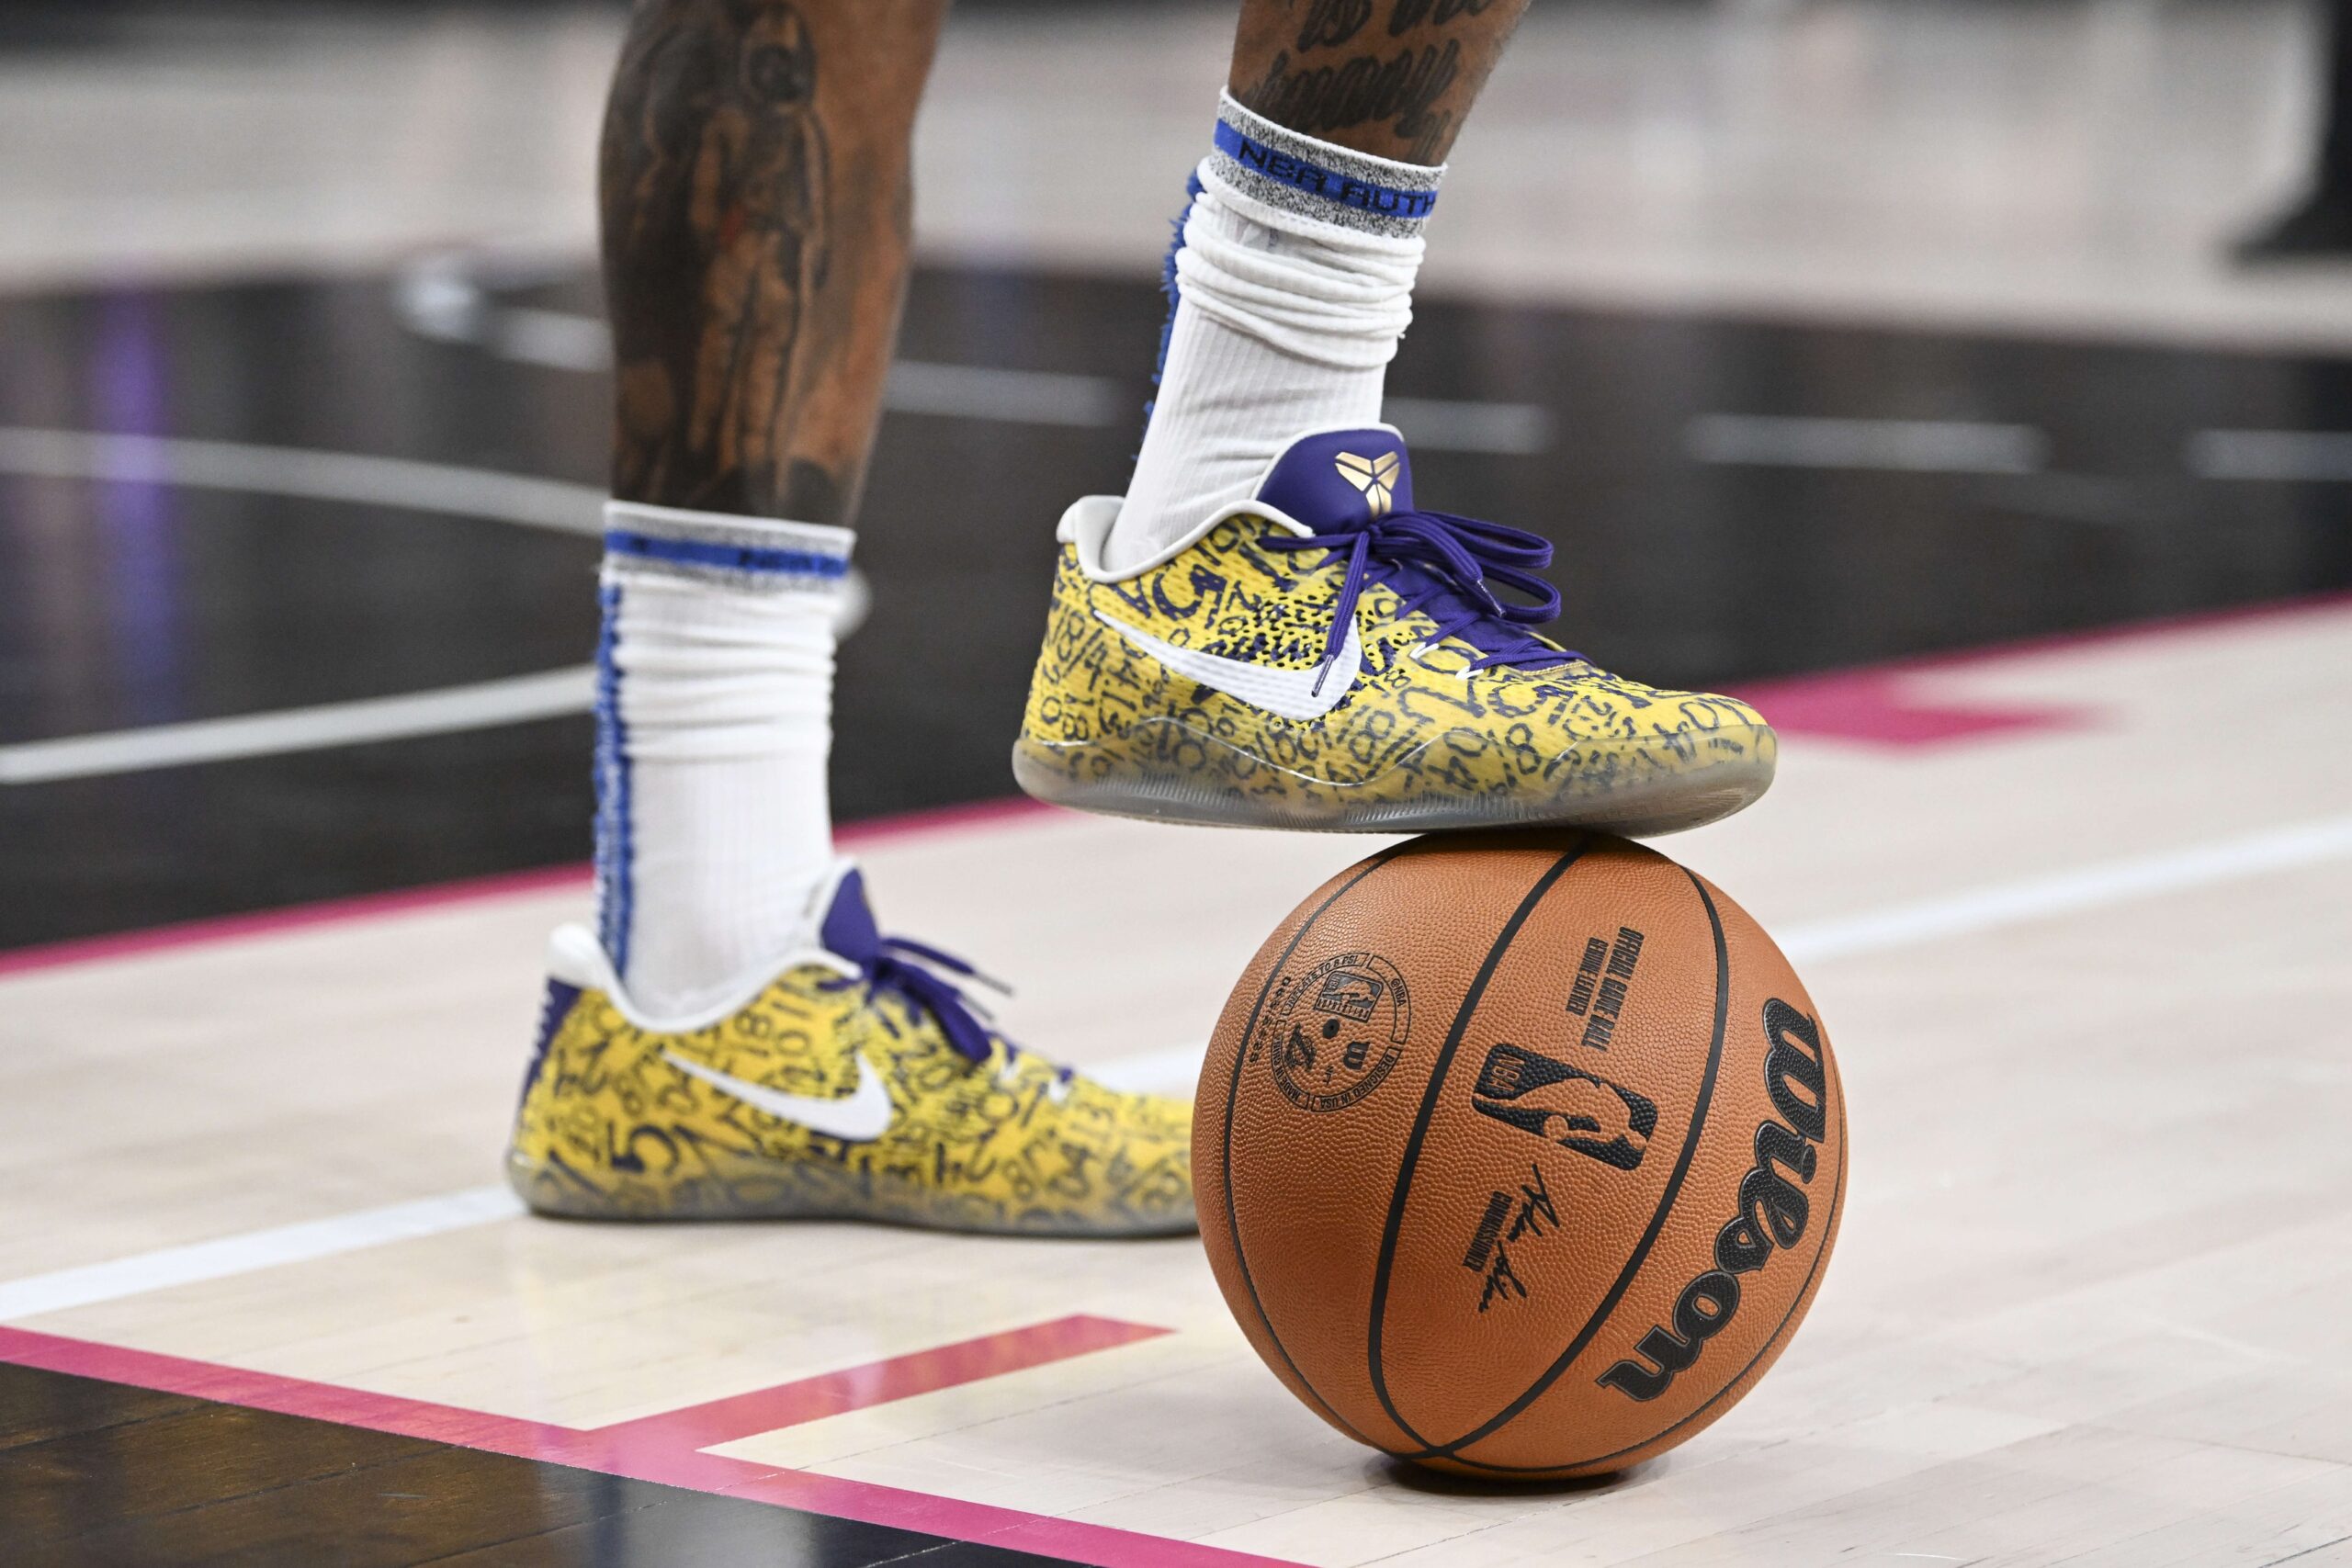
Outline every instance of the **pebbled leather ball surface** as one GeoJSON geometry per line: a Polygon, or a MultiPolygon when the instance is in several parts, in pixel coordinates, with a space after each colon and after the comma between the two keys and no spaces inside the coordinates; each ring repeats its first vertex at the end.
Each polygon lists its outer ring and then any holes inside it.
{"type": "Polygon", "coordinates": [[[1193,1163],[1204,1240],[1227,1302],[1269,1368],[1310,1407],[1361,1442],[1434,1467],[1502,1478],[1599,1474],[1656,1455],[1704,1429],[1761,1377],[1794,1332],[1820,1283],[1844,1199],[1846,1124],[1836,1066],[1813,1003],[1770,938],[1721,891],[1653,850],[1605,836],[1561,831],[1438,835],[1363,860],[1319,887],[1268,938],[1233,991],[1213,1038],[1195,1103],[1193,1163]]]}

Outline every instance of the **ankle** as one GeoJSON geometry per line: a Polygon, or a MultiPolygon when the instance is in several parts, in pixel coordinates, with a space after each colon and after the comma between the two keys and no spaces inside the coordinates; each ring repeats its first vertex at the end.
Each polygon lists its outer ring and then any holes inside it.
{"type": "Polygon", "coordinates": [[[597,894],[599,934],[611,962],[641,1007],[672,1013],[711,1001],[793,945],[811,896],[831,865],[826,778],[833,662],[832,618],[852,537],[845,529],[615,502],[608,509],[597,716],[597,894]]]}
{"type": "Polygon", "coordinates": [[[1369,425],[1378,421],[1386,366],[1410,320],[1410,293],[1423,249],[1419,234],[1442,170],[1392,163],[1285,130],[1227,97],[1170,261],[1171,310],[1156,398],[1125,502],[1105,551],[1113,569],[1138,563],[1182,538],[1214,513],[1246,497],[1289,438],[1306,429],[1369,425]]]}

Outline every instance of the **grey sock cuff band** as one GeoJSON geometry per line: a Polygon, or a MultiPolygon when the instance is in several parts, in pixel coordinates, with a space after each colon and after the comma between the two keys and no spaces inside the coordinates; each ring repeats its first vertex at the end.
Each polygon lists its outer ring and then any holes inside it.
{"type": "Polygon", "coordinates": [[[1393,238],[1417,238],[1433,206],[1444,168],[1401,163],[1343,148],[1280,126],[1238,103],[1229,93],[1223,93],[1208,166],[1223,182],[1271,207],[1393,238]]]}

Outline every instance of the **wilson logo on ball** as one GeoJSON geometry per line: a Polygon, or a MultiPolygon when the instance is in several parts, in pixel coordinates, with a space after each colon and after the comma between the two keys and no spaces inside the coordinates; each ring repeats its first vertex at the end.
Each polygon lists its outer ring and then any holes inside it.
{"type": "Polygon", "coordinates": [[[1826,1139],[1828,1099],[1823,1048],[1816,1022],[1777,997],[1765,1003],[1761,1023],[1770,1044],[1763,1070],[1772,1104],[1785,1121],[1769,1119],[1758,1124],[1754,1136],[1755,1163],[1738,1187],[1738,1214],[1716,1234],[1713,1268],[1696,1276],[1683,1290],[1673,1309],[1671,1326],[1653,1326],[1635,1343],[1635,1359],[1621,1359],[1600,1374],[1598,1382],[1643,1402],[1664,1394],[1679,1373],[1693,1365],[1705,1343],[1733,1320],[1740,1303],[1739,1276],[1761,1269],[1777,1249],[1793,1248],[1804,1235],[1811,1210],[1805,1190],[1816,1169],[1816,1146],[1826,1139]]]}

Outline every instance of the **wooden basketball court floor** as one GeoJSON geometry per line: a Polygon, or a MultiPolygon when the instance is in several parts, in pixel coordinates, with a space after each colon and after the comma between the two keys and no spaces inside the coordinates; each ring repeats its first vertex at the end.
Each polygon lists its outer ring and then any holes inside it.
{"type": "MultiPolygon", "coordinates": [[[[1227,1316],[1195,1241],[1108,1245],[970,1239],[827,1224],[603,1226],[526,1217],[494,1182],[548,926],[582,910],[585,879],[568,871],[0,954],[0,1361],[318,1421],[311,1480],[352,1468],[334,1434],[355,1428],[729,1497],[778,1519],[832,1518],[967,1543],[925,1562],[1000,1561],[1005,1550],[1106,1563],[2348,1563],[2352,1560],[2352,601],[2340,598],[1799,682],[1757,693],[1790,732],[1781,782],[1753,811],[1661,846],[1710,875],[1775,931],[1806,977],[1841,1056],[1854,1123],[1850,1204],[1823,1295],[1783,1361],[1730,1416],[1660,1461],[1573,1490],[1481,1490],[1420,1477],[1338,1437],[1276,1384],[1227,1316]]],[[[1185,1082],[1230,979],[1284,908],[1372,840],[1153,828],[1003,806],[887,823],[856,838],[885,915],[1023,983],[1003,1016],[1025,1043],[1130,1081],[1185,1082]]],[[[412,1444],[345,1498],[334,1551],[239,1553],[237,1479],[141,1483],[133,1409],[79,1462],[21,1422],[0,1460],[31,1561],[108,1561],[74,1534],[62,1472],[100,1450],[127,1465],[113,1506],[153,1515],[190,1559],[397,1561],[441,1507],[412,1444]]],[[[662,1510],[605,1507],[544,1485],[499,1518],[463,1562],[557,1562],[586,1531],[619,1560],[662,1510]]],[[[803,1551],[756,1531],[742,1561],[881,1561],[913,1549],[803,1551]]],[[[232,1470],[240,1426],[215,1427],[232,1470]]]]}

